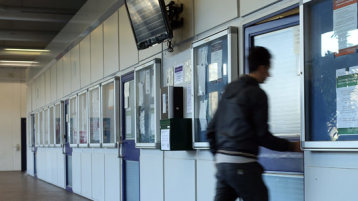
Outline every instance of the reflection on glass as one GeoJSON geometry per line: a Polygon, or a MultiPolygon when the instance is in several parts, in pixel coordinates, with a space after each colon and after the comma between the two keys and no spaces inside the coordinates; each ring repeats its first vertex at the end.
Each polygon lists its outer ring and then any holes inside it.
{"type": "Polygon", "coordinates": [[[137,142],[142,143],[155,143],[155,129],[154,98],[154,83],[152,78],[154,78],[154,73],[153,66],[149,67],[136,72],[136,85],[137,89],[136,96],[136,110],[137,112],[136,117],[138,122],[136,126],[137,130],[137,142]]]}
{"type": "Polygon", "coordinates": [[[55,107],[55,124],[56,132],[55,131],[56,138],[56,142],[54,143],[58,144],[61,144],[61,117],[60,104],[57,104],[55,107]]]}
{"type": "Polygon", "coordinates": [[[47,108],[44,112],[44,117],[43,115],[44,121],[44,145],[48,145],[49,135],[48,130],[49,132],[48,125],[48,110],[47,108]]]}
{"type": "Polygon", "coordinates": [[[225,87],[228,83],[228,75],[227,71],[228,61],[228,40],[226,35],[194,48],[194,66],[195,70],[193,79],[195,80],[194,89],[194,114],[195,122],[194,120],[195,142],[207,142],[206,135],[206,129],[208,124],[216,111],[217,106],[225,87]]]}
{"type": "Polygon", "coordinates": [[[49,144],[53,145],[54,143],[54,107],[50,107],[49,112],[49,144]]]}
{"type": "Polygon", "coordinates": [[[135,123],[134,102],[134,82],[133,80],[125,83],[124,84],[124,92],[123,94],[124,98],[124,102],[125,122],[125,140],[134,139],[134,135],[135,129],[134,125],[135,123]]]}
{"type": "Polygon", "coordinates": [[[339,51],[340,50],[358,45],[358,28],[354,30],[348,31],[347,33],[342,36],[343,35],[337,35],[332,31],[321,34],[321,56],[323,57],[327,55],[329,55],[333,53],[338,53],[339,51]]]}
{"type": "Polygon", "coordinates": [[[270,76],[261,86],[268,96],[269,106],[269,123],[271,132],[275,134],[298,134],[301,132],[300,109],[300,77],[298,73],[299,65],[299,25],[271,32],[254,37],[254,45],[266,47],[272,55],[270,72],[270,76]]]}
{"type": "Polygon", "coordinates": [[[114,82],[112,82],[102,86],[103,100],[102,98],[103,120],[103,143],[113,143],[115,142],[114,135],[114,123],[115,125],[114,118],[114,94],[115,96],[114,87],[114,82]]]}
{"type": "Polygon", "coordinates": [[[88,123],[87,112],[88,114],[87,105],[87,95],[88,94],[84,93],[79,96],[79,130],[80,144],[86,144],[88,143],[87,136],[87,127],[88,123]]]}
{"type": "Polygon", "coordinates": [[[70,144],[77,144],[78,142],[78,132],[77,115],[77,97],[73,97],[75,98],[70,99],[70,120],[69,124],[70,128],[69,127],[70,135],[70,144]]]}
{"type": "Polygon", "coordinates": [[[89,117],[90,137],[90,143],[100,143],[100,101],[99,103],[100,97],[99,88],[96,88],[89,91],[89,117]]]}

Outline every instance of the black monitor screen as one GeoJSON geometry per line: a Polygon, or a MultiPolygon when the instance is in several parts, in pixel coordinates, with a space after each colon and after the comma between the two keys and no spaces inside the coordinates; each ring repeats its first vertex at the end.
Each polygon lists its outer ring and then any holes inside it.
{"type": "Polygon", "coordinates": [[[154,44],[159,43],[165,40],[165,39],[172,38],[172,32],[170,28],[167,20],[167,16],[163,0],[126,0],[126,6],[129,16],[131,23],[132,28],[134,33],[138,49],[144,49],[154,44]]]}

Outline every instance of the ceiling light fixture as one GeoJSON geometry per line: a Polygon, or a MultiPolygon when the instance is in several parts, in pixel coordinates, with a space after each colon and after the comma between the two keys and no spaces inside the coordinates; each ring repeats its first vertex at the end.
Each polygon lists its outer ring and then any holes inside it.
{"type": "Polygon", "coordinates": [[[20,63],[0,63],[0,66],[19,67],[32,67],[39,66],[38,64],[34,64],[20,63]]]}
{"type": "Polygon", "coordinates": [[[4,50],[9,51],[18,51],[33,52],[50,52],[50,50],[42,49],[27,49],[13,48],[4,48],[4,50]]]}
{"type": "Polygon", "coordinates": [[[14,64],[18,63],[21,64],[19,63],[24,64],[36,64],[40,62],[34,61],[22,61],[8,60],[0,60],[0,63],[16,63],[14,64]]]}

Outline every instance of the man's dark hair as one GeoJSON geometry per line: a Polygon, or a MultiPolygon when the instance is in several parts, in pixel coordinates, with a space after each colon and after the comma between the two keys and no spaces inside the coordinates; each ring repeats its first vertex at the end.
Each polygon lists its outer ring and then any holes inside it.
{"type": "Polygon", "coordinates": [[[271,56],[270,52],[265,48],[260,46],[255,46],[250,49],[250,52],[248,57],[249,67],[249,71],[250,73],[256,71],[260,65],[270,66],[270,62],[271,56]]]}

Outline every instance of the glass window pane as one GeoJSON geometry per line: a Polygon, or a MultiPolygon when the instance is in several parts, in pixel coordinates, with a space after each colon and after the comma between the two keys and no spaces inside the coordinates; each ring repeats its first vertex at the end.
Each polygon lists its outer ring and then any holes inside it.
{"type": "Polygon", "coordinates": [[[136,97],[136,112],[137,110],[136,117],[138,122],[136,126],[137,128],[137,142],[142,143],[155,143],[155,114],[154,91],[154,73],[153,64],[149,67],[136,72],[136,84],[137,88],[136,97]]]}
{"type": "Polygon", "coordinates": [[[43,115],[44,121],[44,145],[48,145],[49,143],[48,144],[49,140],[49,135],[48,130],[49,132],[48,125],[48,110],[47,108],[44,112],[44,117],[43,115]]]}
{"type": "Polygon", "coordinates": [[[124,83],[124,94],[123,92],[124,100],[125,122],[125,139],[129,140],[130,139],[134,139],[135,128],[134,126],[135,122],[134,103],[134,80],[127,82],[124,83]]]}
{"type": "Polygon", "coordinates": [[[194,85],[194,116],[195,142],[207,142],[206,135],[206,129],[208,124],[216,111],[220,98],[228,82],[228,40],[226,35],[195,48],[194,51],[195,62],[194,67],[195,68],[194,75],[195,84],[194,85]]]}
{"type": "Polygon", "coordinates": [[[54,143],[54,107],[50,107],[49,116],[49,132],[50,138],[49,142],[52,146],[54,143]]]}
{"type": "Polygon", "coordinates": [[[70,120],[69,124],[70,138],[70,144],[78,144],[78,133],[77,116],[77,97],[73,97],[75,98],[70,99],[70,120]]]}
{"type": "Polygon", "coordinates": [[[40,115],[39,118],[39,131],[40,129],[39,136],[40,134],[39,138],[40,136],[39,144],[42,145],[44,144],[44,137],[43,139],[44,135],[44,131],[43,126],[44,125],[43,120],[43,115],[44,117],[43,112],[42,110],[39,114],[40,115]]]}
{"type": "Polygon", "coordinates": [[[269,102],[269,118],[270,130],[275,134],[299,134],[301,131],[300,127],[301,123],[300,118],[300,86],[299,63],[299,25],[275,31],[260,35],[254,37],[254,45],[264,47],[268,49],[272,55],[270,73],[271,76],[261,85],[262,88],[267,94],[269,102]]]}
{"type": "Polygon", "coordinates": [[[87,134],[87,124],[88,126],[87,120],[88,122],[87,113],[88,113],[87,106],[87,93],[86,93],[79,95],[79,124],[80,144],[86,144],[88,143],[87,134]]]}
{"type": "Polygon", "coordinates": [[[37,146],[40,144],[40,138],[39,123],[39,115],[37,112],[35,115],[34,129],[35,141],[35,142],[37,146]]]}
{"type": "Polygon", "coordinates": [[[57,104],[55,108],[55,118],[56,134],[55,132],[56,138],[56,144],[61,144],[61,113],[60,108],[61,110],[60,104],[57,104]]]}
{"type": "Polygon", "coordinates": [[[89,92],[89,116],[90,136],[90,143],[100,143],[100,101],[100,97],[99,88],[97,88],[90,91],[89,92]]]}
{"type": "Polygon", "coordinates": [[[103,143],[114,143],[115,141],[114,136],[114,127],[115,123],[114,116],[114,97],[115,93],[114,88],[114,82],[112,82],[102,86],[102,92],[103,96],[102,100],[103,120],[103,143]]]}

